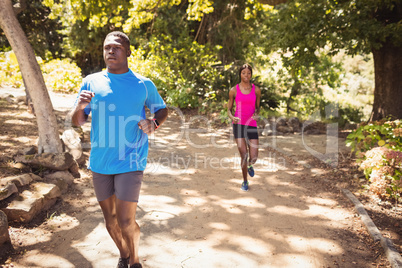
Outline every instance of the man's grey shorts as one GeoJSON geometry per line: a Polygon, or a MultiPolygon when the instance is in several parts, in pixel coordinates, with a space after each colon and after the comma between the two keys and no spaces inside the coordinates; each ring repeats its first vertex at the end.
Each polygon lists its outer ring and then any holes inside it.
{"type": "Polygon", "coordinates": [[[100,174],[92,171],[93,177],[93,183],[96,196],[98,201],[103,201],[115,194],[117,199],[125,201],[134,202],[138,202],[141,187],[143,176],[143,171],[136,171],[125,173],[109,175],[110,174],[100,174]]]}

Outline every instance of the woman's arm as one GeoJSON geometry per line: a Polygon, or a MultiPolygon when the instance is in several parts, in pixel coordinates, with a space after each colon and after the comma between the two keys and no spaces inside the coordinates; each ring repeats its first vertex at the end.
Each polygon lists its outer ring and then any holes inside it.
{"type": "Polygon", "coordinates": [[[236,90],[234,86],[229,92],[228,110],[228,116],[232,121],[236,123],[240,120],[239,118],[234,116],[232,112],[233,108],[234,100],[236,96],[236,90]]]}
{"type": "Polygon", "coordinates": [[[261,92],[260,88],[257,86],[255,86],[256,101],[255,106],[255,112],[253,116],[253,117],[255,120],[258,119],[259,114],[260,110],[260,106],[261,92]]]}

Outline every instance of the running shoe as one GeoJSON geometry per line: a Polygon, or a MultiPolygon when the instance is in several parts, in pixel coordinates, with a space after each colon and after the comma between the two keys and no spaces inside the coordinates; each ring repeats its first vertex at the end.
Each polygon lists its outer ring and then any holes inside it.
{"type": "Polygon", "coordinates": [[[129,261],[130,257],[125,258],[121,258],[120,256],[119,261],[117,267],[118,268],[128,268],[129,266],[129,261]]]}
{"type": "Polygon", "coordinates": [[[242,185],[241,190],[246,191],[250,190],[249,189],[248,184],[248,182],[243,182],[242,185]]]}
{"type": "Polygon", "coordinates": [[[253,167],[251,164],[248,168],[248,173],[250,177],[254,177],[254,173],[255,175],[253,167]]]}

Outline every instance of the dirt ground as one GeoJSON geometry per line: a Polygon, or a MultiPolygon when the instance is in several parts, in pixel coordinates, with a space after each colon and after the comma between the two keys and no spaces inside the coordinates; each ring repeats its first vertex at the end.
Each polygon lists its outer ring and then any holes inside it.
{"type": "MultiPolygon", "coordinates": [[[[241,177],[239,156],[229,127],[217,128],[209,125],[203,117],[185,116],[172,108],[168,121],[150,137],[150,153],[137,212],[137,220],[141,228],[140,259],[144,267],[223,267],[390,267],[381,246],[373,242],[349,200],[340,193],[340,188],[348,188],[358,197],[384,236],[391,238],[398,250],[402,250],[401,206],[377,200],[359,187],[362,177],[354,165],[348,148],[344,147],[344,137],[335,138],[324,135],[294,135],[267,137],[260,137],[259,160],[255,166],[256,174],[250,181],[250,192],[240,191],[241,177]],[[337,152],[328,161],[328,148],[337,148],[337,152]]],[[[45,212],[30,224],[21,226],[10,225],[10,232],[13,248],[0,262],[0,267],[116,267],[118,252],[106,231],[101,211],[96,201],[89,172],[83,166],[80,179],[76,179],[70,191],[63,196],[51,210],[45,212]]],[[[0,103],[0,176],[4,177],[21,171],[15,168],[11,156],[21,149],[36,142],[36,122],[25,106],[3,100],[0,103]]],[[[63,124],[66,113],[73,103],[75,96],[50,93],[60,124],[63,124]]],[[[1,88],[0,93],[12,93],[15,97],[25,94],[22,90],[1,88]]],[[[90,128],[88,123],[84,128],[87,137],[90,128]]]]}

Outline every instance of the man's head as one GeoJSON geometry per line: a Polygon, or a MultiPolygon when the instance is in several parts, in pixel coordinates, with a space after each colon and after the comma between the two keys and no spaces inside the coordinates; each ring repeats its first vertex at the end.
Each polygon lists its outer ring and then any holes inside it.
{"type": "Polygon", "coordinates": [[[128,36],[121,32],[116,31],[108,34],[104,40],[103,51],[104,60],[108,70],[111,73],[119,74],[124,73],[128,71],[128,64],[127,59],[131,54],[130,46],[130,42],[128,36]]]}

